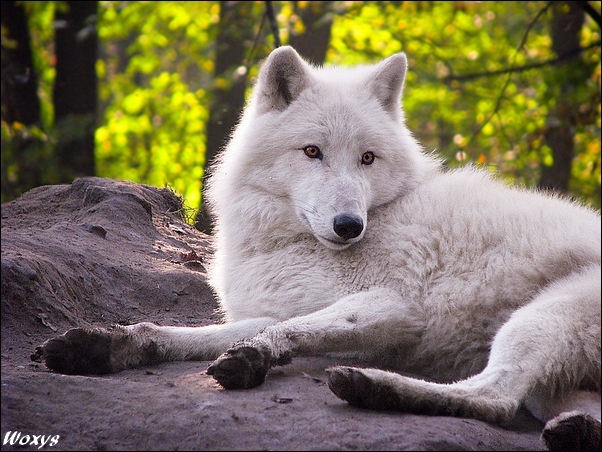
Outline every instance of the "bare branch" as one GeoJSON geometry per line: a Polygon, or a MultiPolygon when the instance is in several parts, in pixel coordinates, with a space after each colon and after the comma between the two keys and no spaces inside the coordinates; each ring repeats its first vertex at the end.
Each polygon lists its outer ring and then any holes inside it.
{"type": "Polygon", "coordinates": [[[277,48],[281,46],[281,42],[280,42],[278,25],[275,16],[273,8],[271,1],[266,1],[266,12],[274,38],[274,48],[277,48]]]}
{"type": "Polygon", "coordinates": [[[522,66],[506,68],[494,71],[486,71],[469,74],[455,76],[453,75],[447,76],[442,79],[444,82],[459,81],[466,81],[484,77],[494,76],[511,73],[523,72],[532,69],[557,65],[573,58],[585,51],[601,46],[602,42],[599,40],[585,47],[581,47],[572,52],[570,52],[561,56],[535,63],[527,64],[522,66]]]}
{"type": "Polygon", "coordinates": [[[516,56],[521,49],[523,48],[529,33],[532,28],[543,14],[552,6],[553,2],[549,1],[538,13],[528,26],[519,45],[516,50],[513,57],[513,61],[509,71],[507,72],[507,76],[499,96],[498,97],[494,109],[479,127],[472,135],[469,141],[469,143],[474,140],[497,113],[500,107],[511,78],[512,73],[511,70],[515,69],[516,56]]]}
{"type": "Polygon", "coordinates": [[[589,2],[585,1],[579,1],[575,3],[588,15],[596,22],[599,27],[602,27],[601,22],[602,22],[601,13],[594,8],[589,2]]]}

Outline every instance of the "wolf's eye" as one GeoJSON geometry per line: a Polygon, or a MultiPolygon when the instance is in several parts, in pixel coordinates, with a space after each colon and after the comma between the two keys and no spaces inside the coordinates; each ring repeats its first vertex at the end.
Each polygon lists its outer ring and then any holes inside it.
{"type": "Polygon", "coordinates": [[[321,151],[317,146],[313,145],[310,145],[305,147],[304,146],[303,150],[306,156],[310,158],[315,158],[322,159],[323,156],[321,151]]]}
{"type": "Polygon", "coordinates": [[[373,152],[369,151],[367,152],[365,152],[362,156],[361,163],[365,165],[370,165],[374,162],[375,158],[375,156],[373,152]]]}

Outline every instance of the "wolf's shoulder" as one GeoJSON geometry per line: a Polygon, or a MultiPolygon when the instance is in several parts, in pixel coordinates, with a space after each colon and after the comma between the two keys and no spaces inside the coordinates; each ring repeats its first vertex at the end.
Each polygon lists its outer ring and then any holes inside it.
{"type": "Polygon", "coordinates": [[[513,208],[524,206],[537,210],[541,209],[552,212],[559,211],[581,211],[587,216],[600,217],[600,212],[566,196],[534,187],[527,187],[521,184],[504,180],[497,173],[472,165],[468,165],[463,167],[439,172],[428,179],[416,192],[419,199],[423,197],[439,199],[443,202],[458,206],[464,205],[470,207],[471,203],[481,208],[484,204],[499,209],[505,206],[513,208]]]}

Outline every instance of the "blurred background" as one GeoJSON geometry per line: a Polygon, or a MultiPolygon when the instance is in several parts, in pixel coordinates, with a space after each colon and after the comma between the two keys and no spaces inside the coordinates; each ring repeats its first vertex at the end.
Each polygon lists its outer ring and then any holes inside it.
{"type": "Polygon", "coordinates": [[[403,99],[408,125],[427,150],[437,150],[452,168],[470,163],[484,166],[509,181],[532,187],[555,190],[600,208],[601,184],[600,169],[601,127],[600,2],[304,1],[215,1],[190,2],[94,1],[2,1],[1,200],[7,202],[38,185],[70,183],[78,176],[100,176],[171,188],[185,198],[188,219],[201,230],[210,231],[207,215],[201,215],[203,171],[226,142],[254,82],[259,62],[279,45],[293,45],[300,54],[316,64],[370,64],[401,50],[409,56],[409,71],[403,99]]]}

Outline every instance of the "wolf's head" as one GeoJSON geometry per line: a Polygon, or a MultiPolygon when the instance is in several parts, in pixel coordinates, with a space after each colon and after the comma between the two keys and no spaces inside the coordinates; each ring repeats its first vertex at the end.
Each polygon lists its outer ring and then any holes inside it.
{"type": "MultiPolygon", "coordinates": [[[[403,53],[394,55],[375,65],[350,68],[316,68],[307,63],[290,47],[282,47],[273,51],[262,66],[251,99],[223,157],[223,165],[216,173],[220,187],[212,190],[212,198],[221,198],[224,203],[236,204],[235,199],[246,189],[248,198],[267,195],[260,207],[258,198],[256,216],[278,224],[295,233],[308,232],[328,248],[341,250],[362,239],[369,222],[369,211],[402,196],[418,186],[433,161],[425,155],[404,125],[401,107],[401,95],[407,68],[407,59],[403,53]],[[271,197],[275,202],[264,202],[271,197]]],[[[214,199],[219,217],[219,199],[214,199]]],[[[238,205],[247,205],[242,198],[238,205]]]]}

